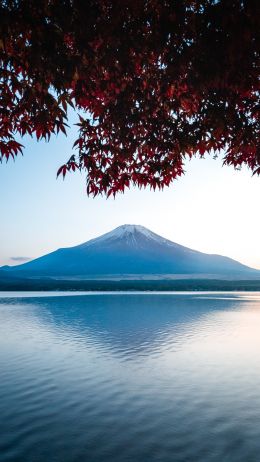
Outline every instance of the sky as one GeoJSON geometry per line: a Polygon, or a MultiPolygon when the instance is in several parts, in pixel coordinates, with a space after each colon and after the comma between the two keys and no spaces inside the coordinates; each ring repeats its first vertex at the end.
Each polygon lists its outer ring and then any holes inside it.
{"type": "Polygon", "coordinates": [[[154,192],[149,189],[141,190],[134,188],[113,198],[97,197],[93,199],[87,196],[85,190],[85,173],[76,173],[68,174],[64,182],[61,178],[56,179],[57,168],[70,158],[73,141],[76,139],[76,127],[72,126],[67,137],[61,135],[52,138],[49,143],[29,138],[24,139],[24,156],[17,157],[16,162],[0,163],[0,214],[1,218],[0,235],[0,265],[15,265],[48,253],[58,248],[74,246],[111,230],[123,224],[140,224],[175,242],[202,252],[226,255],[252,267],[260,269],[260,247],[259,243],[260,229],[259,199],[260,195],[260,177],[253,177],[247,168],[235,172],[233,167],[222,166],[222,158],[215,160],[209,156],[204,159],[196,158],[185,163],[186,174],[163,191],[154,192]]]}

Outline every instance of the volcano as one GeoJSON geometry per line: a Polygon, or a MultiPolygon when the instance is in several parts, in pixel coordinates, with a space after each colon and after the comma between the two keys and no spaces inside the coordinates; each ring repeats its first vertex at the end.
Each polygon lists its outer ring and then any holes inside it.
{"type": "Polygon", "coordinates": [[[81,279],[127,277],[138,279],[156,277],[162,278],[175,277],[233,277],[238,278],[259,277],[260,272],[244,265],[228,257],[211,254],[207,254],[182,246],[156,234],[143,226],[137,225],[122,225],[108,233],[79,245],[68,248],[61,248],[49,254],[18,266],[5,268],[2,272],[28,277],[77,278],[81,279]]]}

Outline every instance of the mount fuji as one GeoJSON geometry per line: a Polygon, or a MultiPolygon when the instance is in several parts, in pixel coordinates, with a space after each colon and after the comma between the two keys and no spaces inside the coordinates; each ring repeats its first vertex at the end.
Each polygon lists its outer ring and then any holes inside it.
{"type": "Polygon", "coordinates": [[[244,265],[230,258],[218,255],[207,254],[187,248],[162,237],[140,225],[122,225],[108,233],[77,246],[68,248],[62,248],[44,256],[18,266],[1,268],[1,273],[23,277],[47,277],[63,279],[90,279],[97,278],[102,279],[117,278],[145,278],[150,279],[154,277],[163,278],[197,277],[201,278],[214,277],[241,278],[260,277],[260,272],[244,265]]]}

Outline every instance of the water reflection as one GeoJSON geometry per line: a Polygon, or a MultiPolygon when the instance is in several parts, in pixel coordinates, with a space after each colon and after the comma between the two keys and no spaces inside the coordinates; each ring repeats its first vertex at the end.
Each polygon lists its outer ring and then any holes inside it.
{"type": "Polygon", "coordinates": [[[15,323],[20,331],[20,323],[26,323],[26,330],[33,325],[33,329],[45,327],[49,332],[50,328],[60,339],[61,334],[71,340],[84,343],[90,336],[94,342],[106,343],[106,348],[110,348],[115,351],[119,350],[127,351],[136,358],[136,353],[146,348],[153,349],[155,344],[159,345],[167,342],[167,337],[171,336],[172,340],[187,341],[187,336],[182,333],[188,329],[188,338],[197,333],[196,326],[201,330],[201,323],[206,323],[208,317],[228,308],[229,312],[241,308],[242,303],[249,303],[238,297],[222,298],[214,298],[204,297],[204,303],[201,296],[190,296],[188,302],[186,296],[178,295],[108,295],[73,297],[59,297],[58,301],[52,297],[42,298],[30,298],[20,299],[17,312],[17,299],[5,300],[4,304],[8,307],[7,314],[8,320],[15,323]],[[14,310],[10,311],[11,306],[14,310]]]}
{"type": "Polygon", "coordinates": [[[97,461],[175,462],[190,461],[258,461],[260,421],[260,368],[258,351],[260,346],[260,296],[226,294],[156,295],[127,294],[118,295],[105,294],[92,296],[10,298],[0,299],[0,422],[2,426],[0,444],[0,461],[42,462],[48,460],[69,462],[86,460],[97,461]]]}

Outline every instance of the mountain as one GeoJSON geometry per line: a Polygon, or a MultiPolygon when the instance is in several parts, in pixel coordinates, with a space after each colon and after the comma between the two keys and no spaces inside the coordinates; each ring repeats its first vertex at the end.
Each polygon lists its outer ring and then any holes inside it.
{"type": "Polygon", "coordinates": [[[2,269],[0,273],[12,274],[16,277],[46,277],[66,279],[75,278],[81,279],[102,278],[131,277],[136,279],[141,278],[198,277],[202,278],[209,277],[243,278],[260,277],[260,271],[254,270],[230,258],[218,255],[207,254],[190,249],[166,239],[139,225],[123,225],[99,237],[77,246],[69,248],[62,248],[29,262],[13,267],[2,269]]]}

